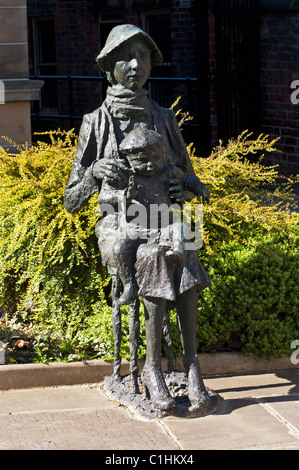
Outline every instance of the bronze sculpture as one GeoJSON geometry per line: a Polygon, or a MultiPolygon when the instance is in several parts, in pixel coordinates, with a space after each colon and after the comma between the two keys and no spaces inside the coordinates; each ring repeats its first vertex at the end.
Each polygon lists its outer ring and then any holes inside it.
{"type": "Polygon", "coordinates": [[[143,218],[144,224],[137,223],[127,209],[134,200],[135,207],[143,207],[147,215],[152,206],[161,202],[168,208],[174,203],[180,207],[185,200],[191,200],[195,195],[207,203],[209,199],[209,192],[205,186],[195,175],[179,128],[173,111],[161,107],[148,97],[148,93],[143,87],[153,67],[162,61],[162,55],[156,44],[144,31],[133,25],[122,25],[114,28],[109,35],[105,46],[97,58],[97,63],[106,74],[110,84],[104,104],[92,113],[84,116],[80,131],[77,150],[69,183],[65,191],[65,208],[70,212],[78,211],[86,204],[92,195],[98,191],[102,217],[95,229],[103,262],[114,277],[113,291],[114,311],[119,312],[119,304],[131,304],[133,325],[132,342],[138,340],[138,296],[142,296],[145,312],[146,338],[146,361],[141,378],[148,397],[160,410],[169,411],[176,405],[167,388],[161,368],[161,346],[162,324],[165,312],[171,303],[176,306],[184,353],[184,364],[188,380],[188,396],[193,408],[210,412],[216,410],[203,383],[197,356],[196,325],[199,292],[210,284],[210,279],[199,261],[196,250],[184,250],[184,239],[179,237],[179,243],[174,247],[174,226],[172,219],[164,226],[159,223],[154,227],[148,225],[148,217],[143,218]],[[124,290],[120,295],[121,284],[124,290]]]}

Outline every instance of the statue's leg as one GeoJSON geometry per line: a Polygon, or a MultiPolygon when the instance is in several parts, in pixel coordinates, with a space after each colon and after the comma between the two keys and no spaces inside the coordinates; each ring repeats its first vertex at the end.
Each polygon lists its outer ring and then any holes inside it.
{"type": "Polygon", "coordinates": [[[129,305],[135,301],[137,297],[138,293],[138,288],[135,277],[135,270],[134,266],[136,261],[136,253],[138,246],[138,242],[135,240],[125,239],[123,240],[118,240],[113,246],[113,253],[114,259],[117,265],[118,270],[118,274],[122,282],[124,288],[123,292],[119,297],[118,301],[120,305],[129,305]]]}
{"type": "Polygon", "coordinates": [[[140,333],[139,309],[140,305],[138,297],[135,302],[130,305],[130,322],[129,326],[130,334],[129,340],[130,350],[130,369],[133,388],[133,393],[139,393],[138,380],[139,367],[138,366],[138,352],[140,333]]]}
{"type": "Polygon", "coordinates": [[[209,398],[208,394],[203,381],[201,373],[200,366],[197,355],[197,348],[196,327],[197,319],[198,297],[198,293],[196,288],[193,288],[180,295],[176,301],[177,311],[183,350],[183,357],[185,369],[188,377],[188,396],[192,405],[198,406],[202,406],[209,398]]]}
{"type": "Polygon", "coordinates": [[[121,337],[121,316],[120,307],[118,301],[119,296],[121,291],[121,280],[116,276],[112,276],[112,289],[111,293],[112,299],[112,320],[114,340],[114,376],[120,376],[121,359],[120,355],[121,337]]]}
{"type": "Polygon", "coordinates": [[[166,302],[164,299],[152,298],[144,298],[145,318],[146,340],[147,353],[146,354],[146,360],[142,375],[142,382],[145,388],[147,395],[156,406],[162,410],[169,410],[175,405],[175,401],[172,399],[165,382],[161,367],[161,347],[162,327],[163,317],[166,307],[166,302]]]}
{"type": "Polygon", "coordinates": [[[170,324],[169,312],[166,308],[163,318],[163,336],[165,341],[166,347],[168,370],[169,371],[173,371],[174,369],[174,357],[173,353],[172,342],[170,324]]]}

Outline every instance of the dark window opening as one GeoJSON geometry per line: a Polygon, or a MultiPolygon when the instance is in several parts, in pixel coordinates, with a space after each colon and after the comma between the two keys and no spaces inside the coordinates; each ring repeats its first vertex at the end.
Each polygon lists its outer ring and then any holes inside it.
{"type": "MultiPolygon", "coordinates": [[[[155,67],[151,73],[151,77],[172,77],[173,75],[171,43],[172,45],[171,36],[171,30],[170,13],[164,13],[154,12],[152,13],[145,13],[144,16],[143,28],[153,39],[156,43],[161,51],[163,56],[163,60],[162,64],[155,67]]],[[[151,96],[163,106],[168,107],[171,105],[174,99],[173,93],[172,84],[161,81],[151,81],[148,86],[151,96]]]]}
{"type": "MultiPolygon", "coordinates": [[[[37,75],[56,75],[56,57],[55,34],[55,28],[54,19],[50,19],[35,19],[33,25],[33,49],[34,73],[37,75]]],[[[44,79],[44,85],[41,90],[41,96],[40,111],[45,112],[57,112],[58,108],[57,91],[56,81],[44,79]]]]}
{"type": "Polygon", "coordinates": [[[114,27],[119,25],[123,23],[123,22],[122,18],[118,15],[102,15],[99,26],[99,36],[100,42],[99,46],[100,46],[99,50],[101,50],[104,46],[106,42],[106,40],[110,32],[114,27]]]}
{"type": "Polygon", "coordinates": [[[217,98],[218,120],[218,138],[224,140],[235,137],[241,132],[247,129],[251,131],[258,131],[259,127],[260,112],[259,105],[260,101],[259,92],[259,11],[257,0],[215,0],[216,51],[217,75],[217,98]]]}

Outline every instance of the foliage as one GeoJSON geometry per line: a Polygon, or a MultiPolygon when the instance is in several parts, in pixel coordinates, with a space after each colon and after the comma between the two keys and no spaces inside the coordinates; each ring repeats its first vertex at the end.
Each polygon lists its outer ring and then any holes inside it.
{"type": "Polygon", "coordinates": [[[221,142],[219,147],[215,148],[209,158],[196,158],[191,145],[189,150],[195,171],[211,192],[211,203],[204,207],[204,246],[199,254],[212,279],[212,287],[203,292],[199,314],[198,338],[201,350],[241,350],[248,354],[254,353],[261,356],[278,357],[290,353],[290,344],[299,333],[298,303],[299,289],[297,281],[299,273],[299,245],[298,214],[295,210],[293,187],[294,179],[282,176],[278,171],[277,166],[267,166],[262,164],[263,153],[275,151],[276,138],[270,142],[269,137],[262,134],[253,140],[250,133],[244,132],[236,139],[230,140],[225,147],[221,142]],[[257,161],[252,161],[253,157],[258,154],[257,161]]]}
{"type": "MultiPolygon", "coordinates": [[[[14,350],[16,338],[23,338],[31,344],[31,360],[42,362],[57,360],[64,361],[113,356],[113,341],[110,299],[110,277],[102,266],[94,232],[96,220],[96,196],[78,214],[68,214],[63,207],[63,190],[68,183],[76,148],[76,135],[72,132],[55,131],[47,133],[50,142],[39,141],[32,147],[23,146],[15,156],[0,148],[0,303],[4,318],[0,325],[0,339],[5,342],[10,357],[19,360],[14,350]]],[[[263,166],[261,159],[263,153],[275,151],[275,141],[261,134],[256,140],[247,132],[225,145],[220,144],[208,158],[197,158],[192,143],[188,148],[196,172],[211,191],[211,204],[204,207],[204,246],[198,253],[212,279],[212,287],[203,292],[198,310],[199,322],[198,327],[199,351],[240,349],[249,354],[277,356],[287,353],[295,332],[299,332],[298,317],[298,215],[292,211],[293,198],[290,179],[281,179],[276,167],[263,166]]],[[[127,307],[122,307],[123,341],[121,353],[123,357],[129,358],[129,315],[127,307]]],[[[176,355],[181,353],[175,313],[171,312],[171,325],[176,355]]],[[[139,357],[145,356],[144,317],[141,311],[141,339],[139,357]]],[[[180,122],[190,118],[186,114],[180,122]]]]}
{"type": "Polygon", "coordinates": [[[259,152],[274,152],[277,139],[270,141],[267,135],[261,135],[255,140],[249,138],[253,135],[245,131],[236,139],[230,140],[226,146],[219,145],[208,158],[198,158],[189,150],[196,173],[207,186],[211,193],[211,203],[204,207],[205,243],[212,251],[214,243],[216,249],[218,241],[243,240],[247,238],[248,233],[263,233],[270,230],[281,230],[291,225],[296,217],[293,213],[294,205],[294,197],[292,189],[293,179],[280,175],[276,166],[267,166],[262,164],[263,154],[260,154],[257,162],[252,161],[252,157],[259,152]]]}
{"type": "Polygon", "coordinates": [[[50,144],[40,141],[34,146],[21,148],[16,155],[10,155],[1,148],[0,155],[0,276],[1,280],[0,291],[0,301],[3,309],[7,312],[21,311],[23,320],[29,313],[32,320],[65,326],[70,322],[76,326],[86,314],[91,313],[91,303],[105,297],[105,288],[109,280],[102,266],[94,234],[96,201],[94,197],[89,206],[77,214],[68,214],[63,207],[64,188],[67,184],[71,170],[76,146],[76,139],[73,132],[49,132],[50,144]]]}
{"type": "Polygon", "coordinates": [[[233,349],[270,358],[290,354],[290,343],[298,337],[299,327],[299,286],[297,281],[299,272],[299,231],[298,226],[287,228],[287,237],[282,231],[270,232],[266,234],[252,235],[247,244],[238,242],[229,244],[223,242],[215,253],[205,258],[209,264],[209,272],[212,279],[212,287],[204,291],[199,312],[198,337],[202,351],[233,349]]]}

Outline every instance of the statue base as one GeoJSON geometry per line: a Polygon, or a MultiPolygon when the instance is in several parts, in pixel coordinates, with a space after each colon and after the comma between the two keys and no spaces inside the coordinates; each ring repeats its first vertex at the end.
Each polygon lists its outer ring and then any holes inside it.
{"type": "Polygon", "coordinates": [[[140,393],[136,394],[133,391],[133,387],[130,375],[121,376],[113,375],[105,378],[104,383],[104,388],[108,396],[117,401],[122,405],[126,406],[137,418],[144,419],[157,419],[169,416],[173,416],[183,418],[196,418],[206,416],[215,413],[219,410],[221,403],[223,399],[215,392],[207,388],[209,399],[201,406],[192,406],[187,394],[187,377],[185,373],[177,371],[164,372],[165,381],[171,395],[177,404],[170,411],[161,411],[151,400],[146,397],[140,377],[138,377],[138,382],[140,393]]]}

